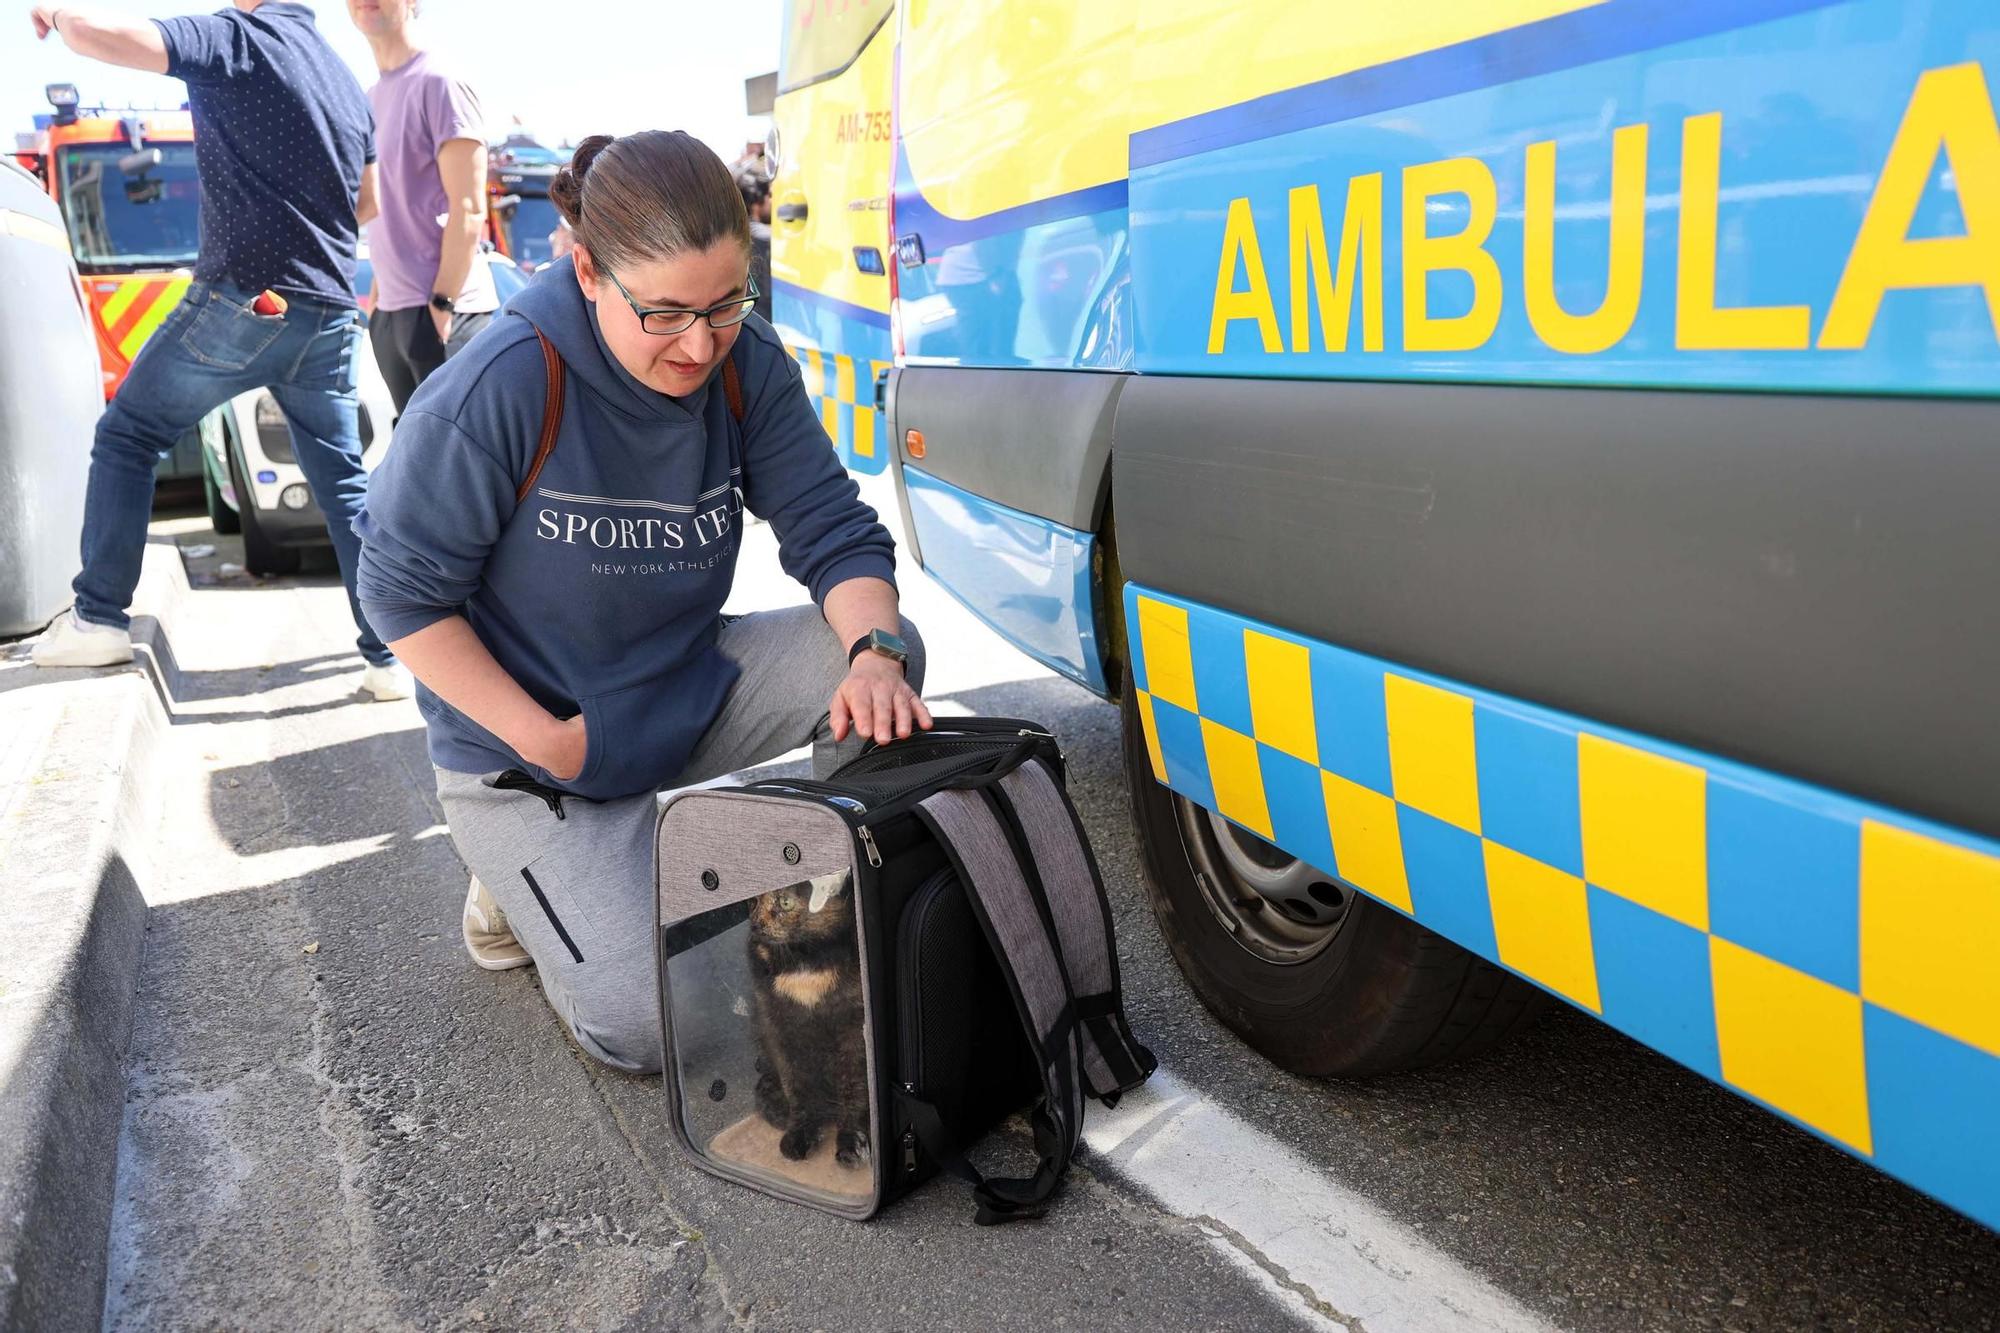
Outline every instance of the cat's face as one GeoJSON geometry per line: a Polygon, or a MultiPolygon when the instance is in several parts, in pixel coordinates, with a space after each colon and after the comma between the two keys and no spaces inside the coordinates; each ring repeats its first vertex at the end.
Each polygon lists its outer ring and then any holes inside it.
{"type": "Polygon", "coordinates": [[[763,894],[752,901],[750,919],[752,934],[761,939],[787,944],[853,937],[853,907],[850,877],[843,873],[813,881],[803,881],[763,894]]]}

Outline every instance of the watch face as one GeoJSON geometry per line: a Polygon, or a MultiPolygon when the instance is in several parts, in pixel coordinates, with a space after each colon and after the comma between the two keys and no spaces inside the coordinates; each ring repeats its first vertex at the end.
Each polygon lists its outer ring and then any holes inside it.
{"type": "Polygon", "coordinates": [[[890,654],[899,658],[907,658],[907,652],[904,644],[899,636],[883,631],[877,630],[870,633],[870,647],[890,654]]]}

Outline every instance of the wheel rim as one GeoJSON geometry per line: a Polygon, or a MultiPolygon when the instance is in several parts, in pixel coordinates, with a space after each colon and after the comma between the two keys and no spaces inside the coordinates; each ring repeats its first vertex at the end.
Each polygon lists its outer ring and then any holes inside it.
{"type": "Polygon", "coordinates": [[[1204,903],[1241,948],[1266,961],[1286,965],[1305,963],[1328,947],[1349,918],[1352,894],[1324,873],[1192,801],[1176,794],[1172,795],[1182,839],[1204,903]]]}

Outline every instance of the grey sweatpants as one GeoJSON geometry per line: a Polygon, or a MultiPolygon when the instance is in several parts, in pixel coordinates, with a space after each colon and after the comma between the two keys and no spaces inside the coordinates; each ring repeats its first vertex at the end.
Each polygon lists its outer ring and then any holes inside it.
{"type": "MultiPolygon", "coordinates": [[[[462,859],[506,914],[513,931],[535,960],[546,999],[586,1052],[609,1065],[641,1072],[658,1072],[662,1060],[655,951],[656,912],[652,896],[657,798],[651,791],[602,803],[565,797],[562,820],[537,795],[487,786],[493,776],[437,770],[438,790],[449,830],[462,859]]],[[[860,750],[864,738],[852,734],[838,745],[830,737],[826,706],[848,669],[846,650],[815,607],[806,606],[730,619],[721,630],[718,648],[742,670],[718,715],[670,787],[692,785],[773,759],[811,741],[814,774],[824,776],[860,750]]],[[[907,678],[920,691],[924,672],[923,646],[914,625],[904,619],[899,632],[910,651],[907,678]]]]}

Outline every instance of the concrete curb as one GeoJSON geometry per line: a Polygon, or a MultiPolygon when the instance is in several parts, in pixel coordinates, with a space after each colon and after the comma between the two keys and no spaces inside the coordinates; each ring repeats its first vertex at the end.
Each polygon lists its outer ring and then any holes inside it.
{"type": "Polygon", "coordinates": [[[174,545],[149,544],[135,608],[134,640],[141,645],[140,663],[128,670],[38,672],[16,648],[5,669],[33,673],[0,694],[0,826],[0,883],[8,908],[0,917],[0,1243],[0,1329],[96,1329],[100,1322],[134,992],[142,960],[147,908],[141,885],[148,881],[177,669],[168,646],[168,630],[189,593],[185,572],[174,545]]]}

